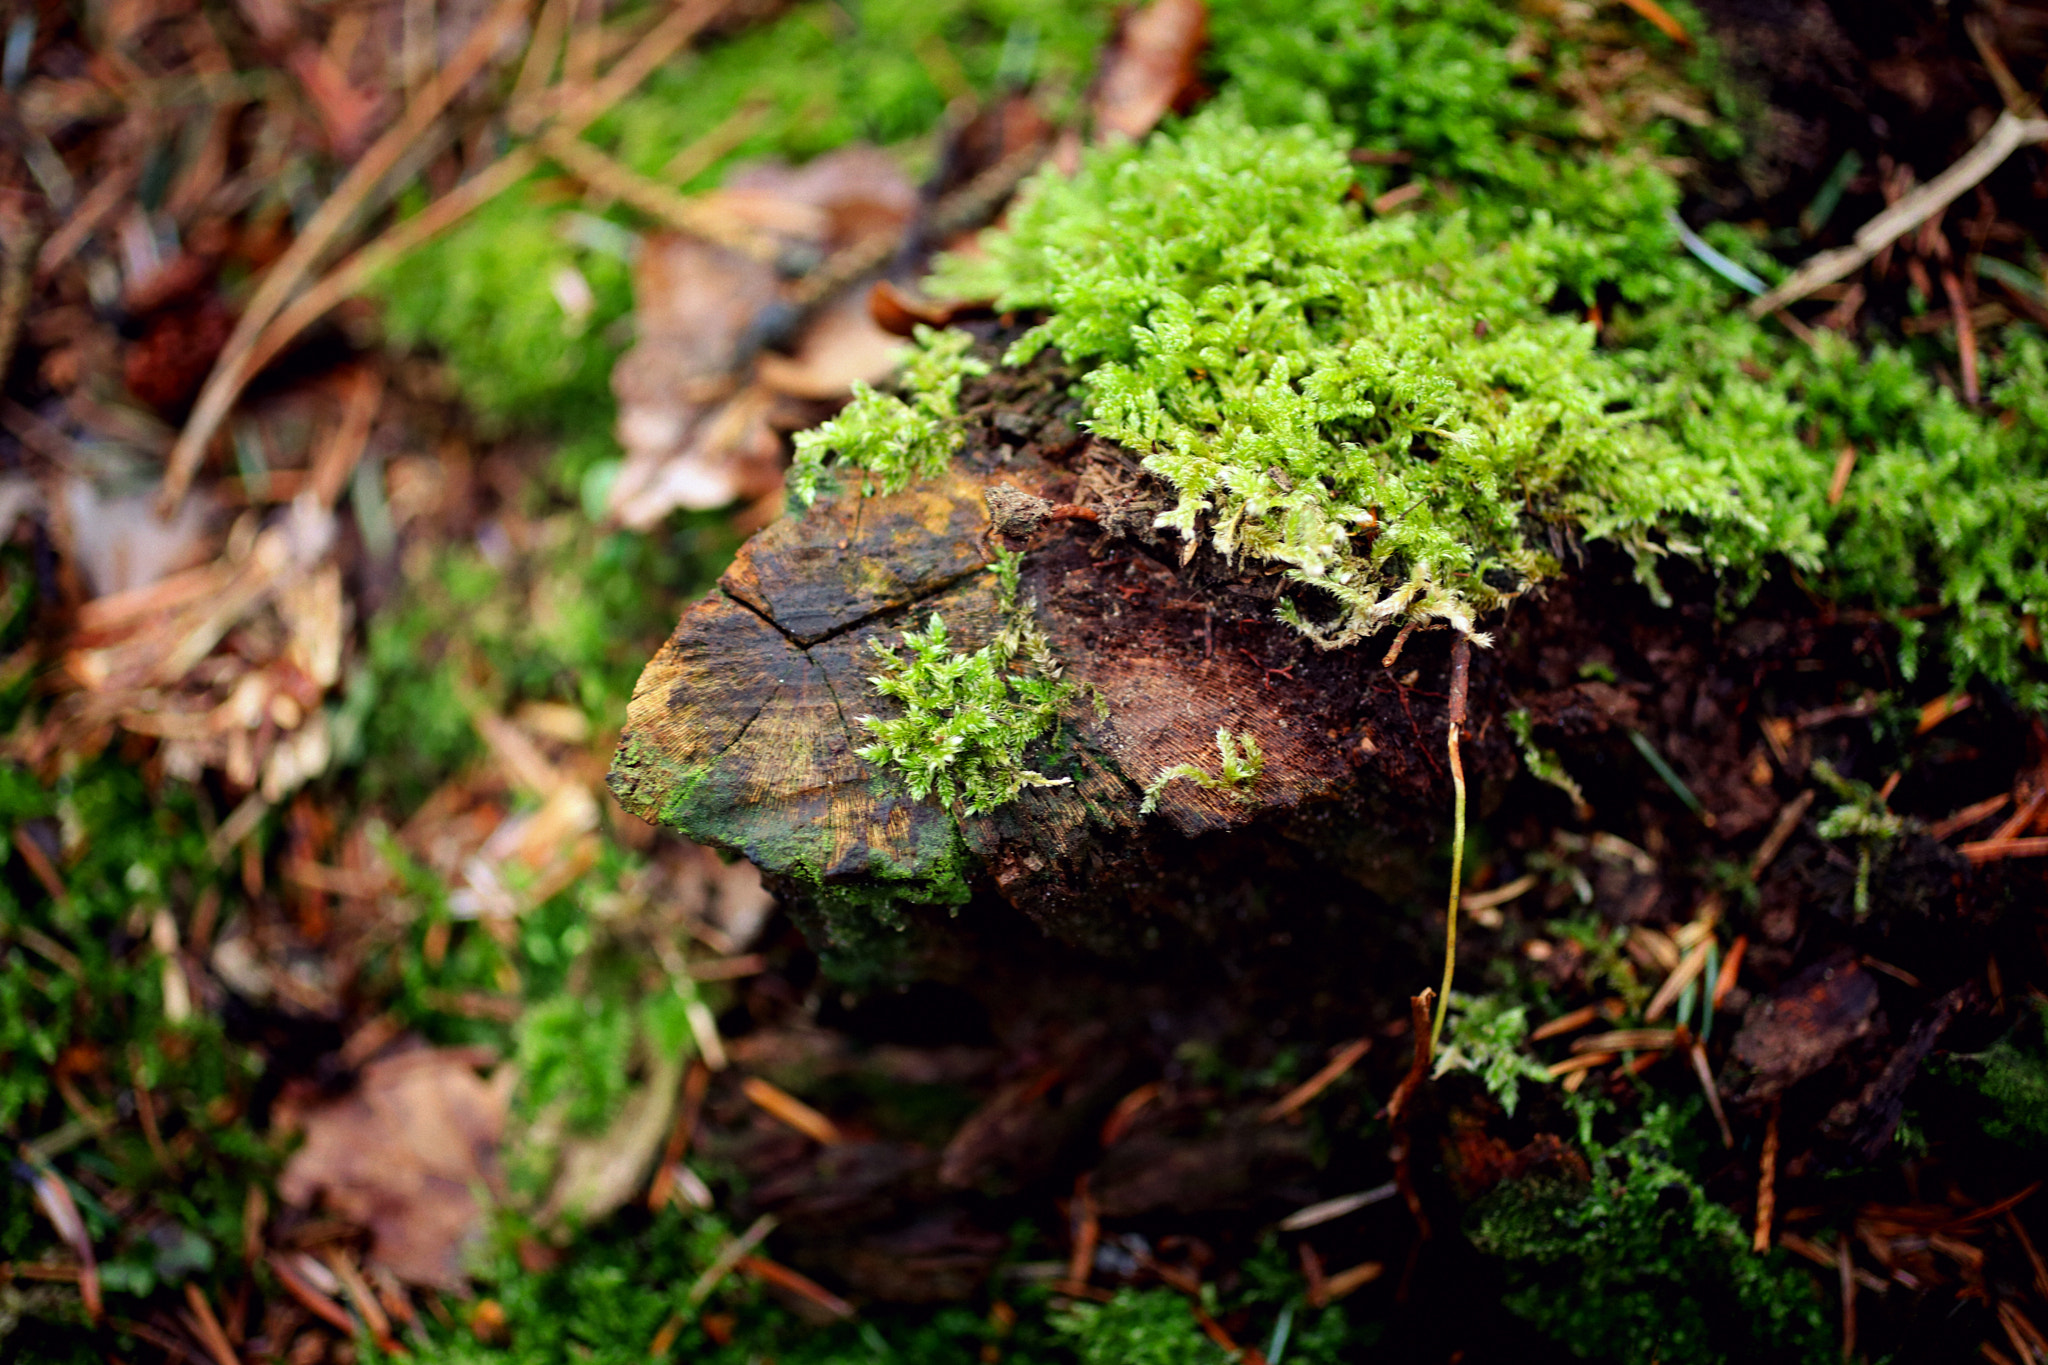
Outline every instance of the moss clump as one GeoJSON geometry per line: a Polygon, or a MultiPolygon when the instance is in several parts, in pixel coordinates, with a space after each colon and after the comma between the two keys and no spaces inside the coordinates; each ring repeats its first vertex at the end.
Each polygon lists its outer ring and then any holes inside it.
{"type": "Polygon", "coordinates": [[[1193,119],[1178,136],[1095,155],[1072,181],[1044,178],[981,262],[954,261],[945,288],[996,295],[1000,306],[1050,313],[1011,350],[1013,362],[1050,343],[1085,365],[1091,427],[1136,451],[1179,495],[1159,523],[1226,556],[1277,564],[1327,602],[1282,613],[1325,646],[1347,645],[1387,625],[1438,619],[1470,632],[1476,617],[1559,569],[1545,523],[1621,540],[1648,558],[1676,534],[1753,554],[1762,525],[1747,511],[1754,471],[1686,448],[1631,410],[1634,384],[1578,318],[1546,312],[1572,232],[1538,214],[1524,235],[1486,251],[1465,217],[1365,220],[1348,198],[1354,177],[1342,142],[1302,129],[1262,133],[1226,107],[1193,119]]]}
{"type": "Polygon", "coordinates": [[[1708,1197],[1676,1156],[1699,1117],[1696,1104],[1651,1108],[1639,1128],[1610,1144],[1594,1139],[1591,1106],[1580,1106],[1581,1138],[1592,1176],[1584,1185],[1541,1176],[1513,1182],[1492,1193],[1472,1210],[1472,1237],[1481,1249],[1506,1259],[1510,1282],[1506,1306],[1584,1359],[1622,1361],[1662,1360],[1670,1365],[1709,1365],[1713,1362],[1821,1361],[1834,1351],[1814,1283],[1776,1255],[1756,1257],[1735,1214],[1708,1197]]]}
{"type": "Polygon", "coordinates": [[[909,401],[879,392],[859,380],[853,383],[851,400],[838,416],[794,437],[795,459],[786,481],[793,501],[806,507],[831,486],[828,464],[865,471],[862,494],[898,492],[915,479],[935,477],[943,472],[959,444],[958,393],[964,377],[988,373],[988,366],[968,354],[974,339],[960,330],[939,331],[920,325],[915,330],[916,348],[902,366],[901,385],[909,401]]]}
{"type": "Polygon", "coordinates": [[[1512,1005],[1503,992],[1476,997],[1454,994],[1449,1003],[1450,1028],[1435,1061],[1433,1075],[1439,1078],[1454,1070],[1475,1073],[1509,1116],[1515,1114],[1523,1080],[1547,1085],[1552,1080],[1546,1068],[1525,1051],[1529,1030],[1527,1005],[1512,1005]]]}
{"type": "Polygon", "coordinates": [[[1063,786],[1071,779],[1051,779],[1025,766],[1025,752],[1054,726],[1060,710],[1078,690],[1060,679],[1061,665],[1031,618],[1032,604],[1019,602],[1019,555],[999,553],[991,569],[998,577],[999,606],[1006,626],[990,643],[968,654],[951,650],[944,621],[934,612],[924,632],[906,631],[901,638],[907,656],[876,640],[871,646],[883,669],[867,681],[875,694],[898,701],[902,714],[888,719],[863,715],[858,721],[877,741],[856,751],[864,760],[900,773],[916,800],[936,794],[942,805],[976,816],[1014,799],[1026,786],[1063,786]]]}
{"type": "Polygon", "coordinates": [[[939,286],[1047,314],[1011,357],[1051,343],[1083,367],[1090,425],[1133,449],[1179,496],[1160,524],[1228,556],[1277,565],[1309,591],[1282,613],[1325,646],[1345,645],[1390,624],[1438,619],[1469,630],[1480,615],[1552,575],[1573,540],[1606,537],[1631,551],[1654,594],[1658,560],[1680,555],[1721,573],[1734,601],[1787,565],[1833,596],[1897,613],[1902,671],[1912,676],[1922,660],[1927,603],[1950,609],[1935,625],[1955,686],[1981,678],[2009,688],[2031,709],[2048,707],[2038,627],[2048,600],[2048,348],[2032,329],[2008,327],[1988,364],[1992,412],[1975,412],[1927,378],[1915,353],[1881,345],[1864,354],[1830,333],[1813,349],[1793,345],[1734,310],[1727,285],[1676,251],[1662,216],[1674,184],[1615,206],[1663,255],[1608,252],[1604,227],[1567,203],[1559,215],[1503,197],[1457,210],[1367,221],[1351,201],[1354,178],[1341,135],[1299,127],[1261,131],[1227,104],[1144,146],[1095,152],[1072,181],[1043,177],[979,260],[947,263],[939,286]],[[1644,303],[1615,309],[1601,332],[1558,306],[1602,286],[1644,303]],[[1828,503],[1829,474],[1843,444],[1860,451],[1846,497],[1828,503]]]}

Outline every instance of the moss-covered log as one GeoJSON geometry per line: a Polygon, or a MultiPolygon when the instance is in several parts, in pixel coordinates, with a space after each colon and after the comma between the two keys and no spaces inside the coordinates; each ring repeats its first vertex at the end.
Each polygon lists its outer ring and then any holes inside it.
{"type": "MultiPolygon", "coordinates": [[[[971,382],[964,398],[966,442],[947,477],[872,497],[852,488],[756,535],[711,595],[691,606],[636,688],[611,785],[629,811],[754,861],[786,888],[869,902],[962,903],[977,887],[990,889],[1065,938],[1111,948],[1128,941],[1160,886],[1185,874],[1188,841],[1229,835],[1238,853],[1278,839],[1306,849],[1366,884],[1405,884],[1449,815],[1449,783],[1442,766],[1445,645],[1423,635],[1388,669],[1381,649],[1321,650],[1272,615],[1279,579],[1228,571],[1205,556],[1180,566],[1176,542],[1151,532],[1147,486],[1127,452],[1078,432],[1060,373],[1039,365],[971,382]],[[1022,597],[1078,692],[1031,761],[1055,786],[1026,788],[1016,800],[982,816],[911,798],[903,780],[856,755],[871,739],[860,718],[893,708],[872,690],[876,641],[888,646],[938,613],[958,648],[975,649],[1003,627],[991,559],[1007,533],[1023,532],[1022,597]],[[1175,765],[1217,770],[1219,729],[1254,738],[1265,759],[1257,779],[1238,791],[1175,780],[1158,790],[1155,814],[1140,814],[1146,788],[1175,765]],[[1036,501],[1087,513],[1043,519],[1036,501]],[[1004,524],[990,532],[989,490],[1004,524]]],[[[1505,726],[1481,724],[1470,763],[1481,772],[1505,769],[1505,726]]]]}

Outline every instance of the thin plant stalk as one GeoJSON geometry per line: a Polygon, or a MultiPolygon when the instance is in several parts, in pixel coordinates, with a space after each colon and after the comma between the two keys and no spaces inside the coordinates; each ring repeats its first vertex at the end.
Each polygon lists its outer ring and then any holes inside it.
{"type": "Polygon", "coordinates": [[[1458,632],[1451,651],[1451,684],[1449,693],[1447,751],[1454,792],[1452,863],[1447,913],[1444,970],[1430,1037],[1431,1051],[1435,1050],[1445,1023],[1454,973],[1462,884],[1462,861],[1466,832],[1466,785],[1462,766],[1460,736],[1466,717],[1471,642],[1468,633],[1458,632]]]}

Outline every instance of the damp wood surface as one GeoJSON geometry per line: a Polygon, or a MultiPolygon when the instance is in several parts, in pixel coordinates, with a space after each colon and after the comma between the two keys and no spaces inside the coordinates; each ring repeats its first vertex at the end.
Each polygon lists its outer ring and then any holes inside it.
{"type": "MultiPolygon", "coordinates": [[[[1441,762],[1447,647],[1442,637],[1418,636],[1391,669],[1381,665],[1389,637],[1351,650],[1325,652],[1273,617],[1274,582],[1239,579],[1201,558],[1181,567],[1177,541],[1151,533],[1135,457],[1082,431],[1060,370],[1048,363],[969,382],[966,444],[946,477],[863,498],[852,475],[841,493],[776,523],[747,542],[713,593],[685,610],[674,634],[643,674],[632,701],[611,784],[626,809],[749,859],[797,885],[903,887],[957,867],[1048,927],[1072,932],[1129,902],[1186,841],[1228,836],[1246,844],[1304,840],[1334,851],[1361,876],[1393,875],[1438,837],[1450,794],[1441,762]],[[1031,761],[1063,786],[1032,788],[994,812],[970,817],[911,799],[900,780],[854,754],[869,739],[858,719],[889,706],[870,690],[874,641],[890,645],[938,613],[957,649],[976,649],[999,627],[985,492],[999,485],[1057,504],[1140,512],[1105,524],[1052,520],[1024,541],[1023,594],[1069,678],[1084,689],[1031,761]],[[1154,815],[1138,814],[1145,787],[1177,763],[1217,770],[1217,730],[1253,736],[1266,757],[1263,772],[1242,794],[1176,781],[1163,788],[1154,815]]],[[[1512,767],[1501,728],[1482,721],[1469,747],[1476,770],[1501,776],[1512,767]]],[[[1486,697],[1492,670],[1481,665],[1477,690],[1486,697]]]]}

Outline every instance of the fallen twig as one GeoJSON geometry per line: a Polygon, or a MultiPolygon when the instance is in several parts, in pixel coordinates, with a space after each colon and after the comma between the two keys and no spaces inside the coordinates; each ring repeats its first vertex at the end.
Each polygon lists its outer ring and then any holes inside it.
{"type": "Polygon", "coordinates": [[[1859,228],[1851,244],[1813,256],[1781,284],[1748,305],[1749,316],[1759,319],[1841,278],[1868,262],[1883,248],[1929,219],[1996,169],[2016,149],[2029,142],[2048,140],[2048,119],[2017,117],[2009,111],[2003,113],[1972,149],[1940,175],[1900,199],[1859,228]]]}

